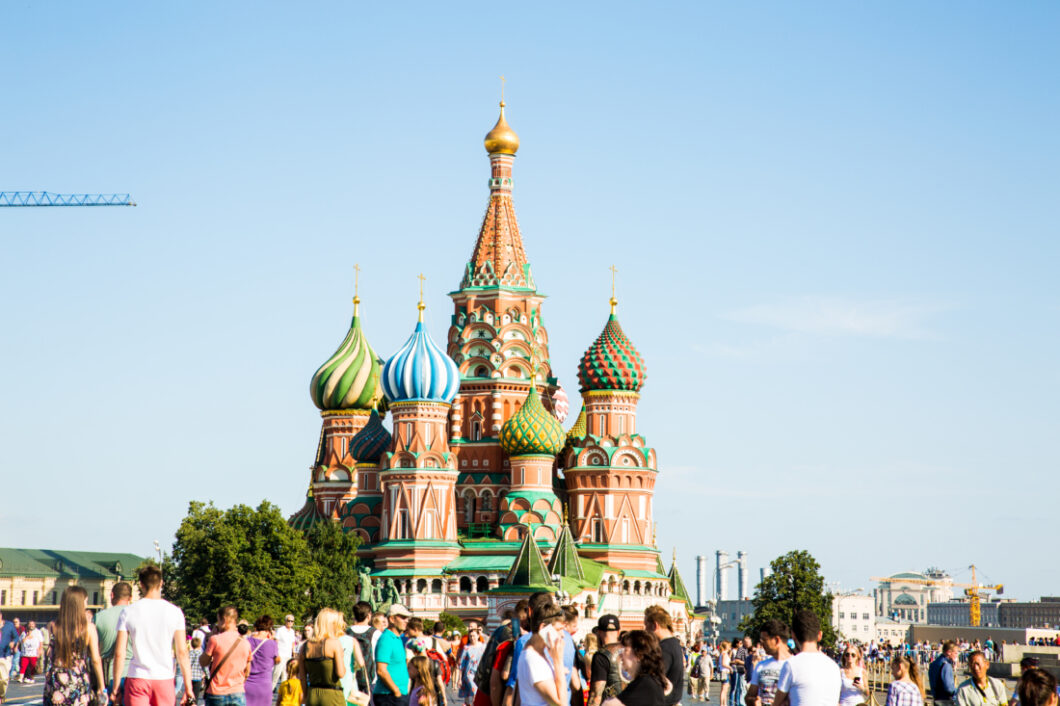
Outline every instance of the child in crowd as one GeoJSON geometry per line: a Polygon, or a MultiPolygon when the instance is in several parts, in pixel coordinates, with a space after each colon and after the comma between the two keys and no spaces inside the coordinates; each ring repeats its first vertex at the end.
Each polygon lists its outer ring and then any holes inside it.
{"type": "Polygon", "coordinates": [[[300,706],[302,699],[302,685],[298,675],[298,663],[297,659],[290,659],[286,665],[286,679],[279,685],[276,706],[300,706]]]}
{"type": "Polygon", "coordinates": [[[413,657],[409,662],[409,672],[411,679],[408,706],[436,706],[437,700],[437,695],[434,685],[430,660],[427,656],[420,654],[413,657]]]}
{"type": "Polygon", "coordinates": [[[191,680],[195,702],[197,705],[202,697],[203,685],[203,681],[205,677],[204,671],[199,661],[202,654],[202,640],[198,637],[193,637],[191,641],[191,648],[189,653],[191,680]]]}

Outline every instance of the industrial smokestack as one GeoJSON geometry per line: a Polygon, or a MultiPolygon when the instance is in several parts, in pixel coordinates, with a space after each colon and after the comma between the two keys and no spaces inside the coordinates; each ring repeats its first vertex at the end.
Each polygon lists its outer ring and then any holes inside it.
{"type": "Polygon", "coordinates": [[[705,605],[708,598],[708,564],[707,557],[703,555],[696,556],[697,574],[697,586],[696,605],[701,606],[705,605]]]}
{"type": "Polygon", "coordinates": [[[749,595],[747,581],[747,569],[746,560],[747,554],[740,549],[737,553],[738,589],[738,598],[741,600],[749,599],[749,595]]]}
{"type": "Polygon", "coordinates": [[[763,583],[766,577],[766,570],[763,566],[763,568],[760,568],[760,584],[763,583]]]}
{"type": "Polygon", "coordinates": [[[715,595],[719,601],[723,600],[727,600],[728,590],[727,592],[728,582],[728,569],[727,565],[729,556],[727,552],[722,550],[716,550],[716,567],[715,571],[716,575],[715,595]]]}

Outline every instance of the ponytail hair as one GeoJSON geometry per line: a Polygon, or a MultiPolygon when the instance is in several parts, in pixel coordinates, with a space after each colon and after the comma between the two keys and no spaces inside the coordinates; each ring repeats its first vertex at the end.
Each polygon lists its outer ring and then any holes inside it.
{"type": "Polygon", "coordinates": [[[917,687],[921,694],[922,698],[926,698],[926,692],[922,677],[921,677],[919,668],[915,660],[908,655],[902,654],[894,658],[895,662],[900,662],[906,665],[909,678],[917,687]]]}

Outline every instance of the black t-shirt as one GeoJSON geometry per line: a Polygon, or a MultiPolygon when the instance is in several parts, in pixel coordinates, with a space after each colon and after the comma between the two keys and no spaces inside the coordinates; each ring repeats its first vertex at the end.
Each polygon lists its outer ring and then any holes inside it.
{"type": "Polygon", "coordinates": [[[627,706],[662,706],[666,703],[662,686],[652,677],[645,675],[637,675],[616,698],[627,706]]]}
{"type": "Polygon", "coordinates": [[[662,655],[663,671],[673,687],[670,693],[666,695],[664,703],[668,706],[679,703],[683,695],[684,671],[684,661],[683,650],[679,641],[675,636],[661,640],[660,645],[662,655]]]}
{"type": "Polygon", "coordinates": [[[606,682],[607,680],[610,667],[610,663],[608,655],[604,653],[607,648],[601,648],[596,651],[592,657],[590,669],[590,686],[596,682],[606,682]]]}

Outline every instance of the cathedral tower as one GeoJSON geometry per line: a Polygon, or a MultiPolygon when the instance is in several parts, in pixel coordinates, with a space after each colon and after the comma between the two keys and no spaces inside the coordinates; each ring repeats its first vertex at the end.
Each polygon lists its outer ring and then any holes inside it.
{"type": "Polygon", "coordinates": [[[653,497],[656,474],[655,453],[636,430],[636,408],[647,371],[643,360],[623,331],[615,314],[616,300],[611,298],[611,313],[602,333],[584,354],[579,365],[579,375],[584,407],[575,426],[582,437],[569,436],[564,466],[570,507],[572,531],[582,554],[624,570],[656,571],[659,553],[653,544],[653,497]]]}
{"type": "Polygon", "coordinates": [[[447,419],[459,385],[459,372],[454,361],[434,343],[424,327],[422,293],[418,321],[412,337],[383,365],[382,386],[390,405],[393,428],[391,450],[383,455],[379,468],[382,502],[380,540],[373,548],[376,570],[439,570],[459,555],[455,514],[456,458],[448,444],[447,419]]]}
{"type": "Polygon", "coordinates": [[[355,496],[356,489],[356,462],[350,454],[350,442],[368,422],[375,409],[385,409],[380,378],[383,362],[368,343],[362,330],[359,312],[360,298],[355,294],[353,317],[347,334],[337,350],[315,373],[310,384],[310,394],[323,419],[317,454],[311,473],[312,496],[321,515],[336,520],[343,505],[355,496]]]}
{"type": "Polygon", "coordinates": [[[455,306],[448,338],[448,352],[460,368],[460,391],[453,405],[449,434],[458,459],[459,480],[457,490],[461,505],[459,519],[461,527],[491,528],[497,522],[501,496],[508,491],[511,467],[499,441],[503,425],[515,414],[534,385],[545,385],[545,394],[539,402],[552,411],[556,382],[550,371],[547,332],[542,322],[541,307],[544,297],[537,290],[523,244],[512,200],[512,168],[519,145],[518,135],[507,124],[501,100],[499,120],[483,141],[491,164],[489,203],[470,259],[466,265],[460,288],[450,294],[455,306]]]}

